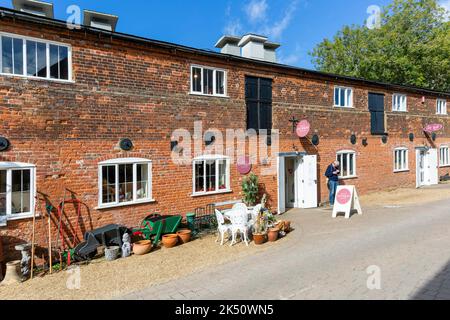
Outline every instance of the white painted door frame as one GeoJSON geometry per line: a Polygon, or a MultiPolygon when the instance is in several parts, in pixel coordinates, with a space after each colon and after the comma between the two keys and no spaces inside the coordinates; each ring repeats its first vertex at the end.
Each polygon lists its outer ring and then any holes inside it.
{"type": "Polygon", "coordinates": [[[438,163],[438,150],[435,148],[429,149],[424,147],[416,148],[416,187],[419,188],[423,186],[435,185],[439,184],[438,163]],[[422,153],[423,153],[423,170],[420,165],[421,162],[422,153]],[[421,173],[422,169],[423,171],[423,180],[422,182],[421,173]]]}

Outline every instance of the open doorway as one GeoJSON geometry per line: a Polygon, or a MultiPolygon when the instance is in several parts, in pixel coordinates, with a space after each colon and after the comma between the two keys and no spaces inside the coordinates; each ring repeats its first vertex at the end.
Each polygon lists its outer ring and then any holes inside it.
{"type": "Polygon", "coordinates": [[[283,154],[278,157],[278,213],[284,213],[287,208],[313,208],[317,207],[318,201],[317,170],[317,156],[294,153],[292,154],[283,154]]]}

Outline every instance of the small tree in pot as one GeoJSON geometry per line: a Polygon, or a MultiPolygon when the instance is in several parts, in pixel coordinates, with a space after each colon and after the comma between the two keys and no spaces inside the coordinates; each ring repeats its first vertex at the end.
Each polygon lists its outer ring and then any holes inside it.
{"type": "Polygon", "coordinates": [[[249,206],[254,206],[257,202],[257,198],[259,190],[258,185],[258,177],[254,174],[253,173],[249,176],[244,178],[242,184],[242,189],[244,196],[243,200],[246,205],[249,206]]]}

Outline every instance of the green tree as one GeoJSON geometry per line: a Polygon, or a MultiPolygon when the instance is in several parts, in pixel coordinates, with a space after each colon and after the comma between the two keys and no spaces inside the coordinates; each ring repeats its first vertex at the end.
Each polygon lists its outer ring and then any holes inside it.
{"type": "Polygon", "coordinates": [[[344,26],[331,40],[325,39],[314,48],[310,54],[316,69],[325,72],[368,79],[373,80],[420,87],[436,90],[450,91],[450,25],[445,10],[439,6],[436,0],[394,0],[391,4],[383,8],[381,14],[381,24],[379,28],[370,29],[363,25],[344,26]]]}

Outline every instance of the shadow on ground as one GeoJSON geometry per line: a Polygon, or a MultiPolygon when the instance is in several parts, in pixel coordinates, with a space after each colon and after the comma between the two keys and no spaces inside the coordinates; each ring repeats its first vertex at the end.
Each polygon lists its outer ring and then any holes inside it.
{"type": "Polygon", "coordinates": [[[450,300],[450,260],[433,278],[433,279],[426,283],[412,298],[414,300],[450,300]]]}

